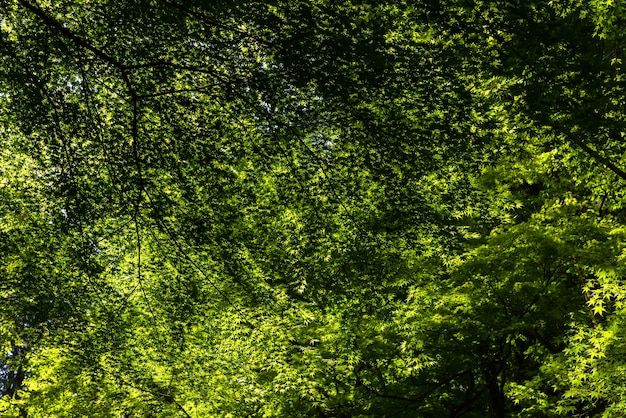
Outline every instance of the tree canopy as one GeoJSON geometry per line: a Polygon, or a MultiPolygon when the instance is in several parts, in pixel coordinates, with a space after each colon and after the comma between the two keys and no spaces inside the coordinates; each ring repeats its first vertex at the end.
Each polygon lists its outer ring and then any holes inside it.
{"type": "Polygon", "coordinates": [[[87,0],[0,0],[0,348],[0,415],[8,417],[438,417],[620,416],[626,408],[626,163],[624,75],[625,7],[620,1],[346,0],[271,1],[87,0]]]}

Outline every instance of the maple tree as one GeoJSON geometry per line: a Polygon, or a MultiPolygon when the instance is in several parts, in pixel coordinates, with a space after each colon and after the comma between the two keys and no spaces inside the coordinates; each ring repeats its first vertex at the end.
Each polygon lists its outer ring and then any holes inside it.
{"type": "Polygon", "coordinates": [[[0,2],[0,125],[3,137],[0,165],[0,308],[0,406],[3,416],[203,417],[208,416],[614,416],[623,408],[624,218],[623,7],[609,2],[359,1],[255,2],[64,0],[59,1],[9,0],[0,2]]]}

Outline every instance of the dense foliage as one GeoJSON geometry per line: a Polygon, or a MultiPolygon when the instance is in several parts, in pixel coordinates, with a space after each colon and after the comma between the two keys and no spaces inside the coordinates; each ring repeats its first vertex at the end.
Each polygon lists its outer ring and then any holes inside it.
{"type": "Polygon", "coordinates": [[[272,1],[84,0],[0,0],[0,319],[0,415],[8,417],[389,417],[620,416],[626,408],[626,164],[624,76],[625,8],[619,1],[347,0],[272,1]]]}

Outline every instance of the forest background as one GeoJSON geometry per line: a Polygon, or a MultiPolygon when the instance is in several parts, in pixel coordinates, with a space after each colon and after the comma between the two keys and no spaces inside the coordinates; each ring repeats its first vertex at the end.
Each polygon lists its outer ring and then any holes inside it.
{"type": "Polygon", "coordinates": [[[624,63],[626,12],[621,0],[414,0],[179,1],[175,0],[0,0],[0,414],[4,417],[488,417],[621,416],[626,408],[626,194],[624,63]]]}

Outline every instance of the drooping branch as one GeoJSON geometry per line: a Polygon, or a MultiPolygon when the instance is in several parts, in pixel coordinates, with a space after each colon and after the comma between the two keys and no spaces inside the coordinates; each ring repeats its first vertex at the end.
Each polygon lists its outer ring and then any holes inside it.
{"type": "Polygon", "coordinates": [[[25,0],[18,0],[19,3],[38,17],[50,28],[55,30],[64,37],[70,40],[78,46],[91,52],[96,56],[105,62],[111,65],[120,71],[122,78],[130,96],[136,96],[135,89],[129,75],[129,68],[121,62],[92,44],[85,39],[79,36],[52,17],[48,15],[45,11],[33,4],[25,0]]]}
{"type": "Polygon", "coordinates": [[[47,14],[41,9],[25,0],[18,0],[19,3],[41,19],[46,25],[56,30],[64,36],[83,48],[88,50],[95,54],[98,57],[122,71],[126,69],[124,65],[114,58],[97,48],[86,40],[79,36],[56,20],[47,14]]]}

